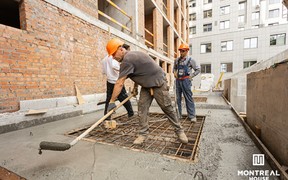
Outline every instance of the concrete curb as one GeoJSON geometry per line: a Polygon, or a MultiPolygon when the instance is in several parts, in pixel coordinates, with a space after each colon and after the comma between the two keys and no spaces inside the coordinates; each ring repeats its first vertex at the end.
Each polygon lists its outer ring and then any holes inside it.
{"type": "Polygon", "coordinates": [[[83,111],[82,110],[78,110],[76,111],[68,112],[59,114],[46,117],[41,117],[37,116],[33,119],[26,121],[22,121],[18,123],[14,123],[1,126],[0,127],[0,134],[9,132],[26,128],[38,125],[55,121],[64,119],[73,117],[82,115],[83,113],[83,111]]]}

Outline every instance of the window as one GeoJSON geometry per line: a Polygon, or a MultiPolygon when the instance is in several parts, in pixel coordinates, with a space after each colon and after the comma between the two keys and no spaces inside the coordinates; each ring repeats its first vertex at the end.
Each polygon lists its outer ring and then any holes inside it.
{"type": "Polygon", "coordinates": [[[269,4],[271,4],[280,3],[280,0],[269,0],[269,4]]]}
{"type": "Polygon", "coordinates": [[[201,69],[201,73],[211,73],[211,64],[202,64],[200,65],[201,69]]]}
{"type": "Polygon", "coordinates": [[[243,2],[239,2],[239,6],[238,10],[244,10],[245,8],[246,2],[245,1],[243,2]]]}
{"type": "Polygon", "coordinates": [[[201,51],[200,49],[201,53],[211,53],[212,49],[211,47],[211,43],[207,43],[205,44],[201,44],[201,49],[200,47],[201,51]]]}
{"type": "Polygon", "coordinates": [[[221,51],[229,51],[233,50],[233,41],[222,41],[221,44],[221,51]]]}
{"type": "Polygon", "coordinates": [[[204,11],[203,12],[203,18],[207,18],[212,17],[212,9],[204,11]]]}
{"type": "Polygon", "coordinates": [[[228,20],[224,21],[220,21],[220,29],[228,29],[230,26],[230,21],[228,20]]]}
{"type": "Polygon", "coordinates": [[[242,16],[238,16],[238,23],[244,23],[244,15],[240,15],[242,16]]]}
{"type": "Polygon", "coordinates": [[[208,23],[210,24],[204,24],[203,27],[203,32],[207,32],[212,31],[212,23],[208,23]]]}
{"type": "Polygon", "coordinates": [[[256,61],[247,61],[243,62],[243,68],[246,68],[251,66],[256,63],[258,62],[256,61]]]}
{"type": "Polygon", "coordinates": [[[230,12],[230,6],[222,6],[224,7],[220,7],[220,15],[229,14],[230,12]]]}
{"type": "Polygon", "coordinates": [[[282,34],[280,34],[270,35],[270,46],[279,45],[285,45],[286,43],[286,34],[284,33],[282,34]]]}
{"type": "Polygon", "coordinates": [[[204,0],[204,4],[212,3],[212,0],[204,0]]]}
{"type": "Polygon", "coordinates": [[[255,6],[260,5],[260,0],[252,0],[252,6],[255,6]]]}
{"type": "Polygon", "coordinates": [[[191,2],[191,7],[196,7],[196,0],[191,0],[188,2],[191,2]]]}
{"type": "Polygon", "coordinates": [[[0,24],[7,25],[5,26],[10,26],[15,28],[19,28],[20,30],[20,14],[19,10],[20,8],[20,4],[16,1],[9,0],[5,1],[1,0],[0,3],[0,24]]]}
{"type": "Polygon", "coordinates": [[[244,47],[245,49],[250,48],[257,48],[258,46],[258,38],[248,38],[244,39],[244,47]]]}
{"type": "Polygon", "coordinates": [[[253,12],[252,15],[252,20],[256,20],[259,19],[260,15],[260,12],[258,10],[257,12],[253,12]]]}
{"type": "Polygon", "coordinates": [[[272,9],[274,10],[269,10],[269,18],[274,18],[279,17],[279,9],[272,9]]]}
{"type": "Polygon", "coordinates": [[[193,27],[189,27],[190,32],[190,36],[192,34],[196,34],[196,26],[191,26],[193,27]]]}
{"type": "Polygon", "coordinates": [[[221,67],[220,71],[223,72],[233,72],[233,63],[221,63],[221,67]]]}
{"type": "Polygon", "coordinates": [[[196,13],[191,13],[193,14],[189,14],[189,21],[195,21],[196,19],[196,13]]]}

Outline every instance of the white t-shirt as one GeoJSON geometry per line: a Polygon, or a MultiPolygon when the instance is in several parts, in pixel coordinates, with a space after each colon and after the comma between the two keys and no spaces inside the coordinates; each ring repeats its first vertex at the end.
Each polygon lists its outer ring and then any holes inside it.
{"type": "Polygon", "coordinates": [[[110,83],[115,84],[119,76],[119,72],[120,66],[119,62],[112,58],[114,57],[110,56],[107,55],[102,61],[102,73],[106,75],[107,77],[107,81],[110,83]]]}

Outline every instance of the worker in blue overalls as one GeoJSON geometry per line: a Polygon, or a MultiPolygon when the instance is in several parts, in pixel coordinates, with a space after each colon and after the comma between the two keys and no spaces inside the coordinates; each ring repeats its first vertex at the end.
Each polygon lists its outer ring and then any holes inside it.
{"type": "Polygon", "coordinates": [[[180,57],[176,59],[175,59],[173,71],[174,75],[176,79],[176,93],[178,109],[180,117],[182,116],[182,105],[181,107],[182,99],[182,93],[183,93],[185,100],[188,117],[191,122],[197,122],[195,110],[195,105],[192,96],[192,89],[191,91],[193,77],[194,77],[200,73],[200,67],[196,65],[196,61],[192,59],[192,58],[188,56],[189,48],[190,47],[186,44],[181,44],[178,49],[180,52],[180,57]]]}

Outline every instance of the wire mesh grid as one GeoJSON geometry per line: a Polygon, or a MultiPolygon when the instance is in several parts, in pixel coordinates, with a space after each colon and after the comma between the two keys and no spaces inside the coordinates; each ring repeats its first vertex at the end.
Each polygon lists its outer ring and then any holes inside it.
{"type": "MultiPolygon", "coordinates": [[[[113,120],[116,120],[117,124],[115,129],[109,129],[105,128],[104,123],[101,124],[90,132],[89,134],[85,136],[84,140],[107,144],[111,144],[136,150],[141,150],[145,151],[158,153],[170,157],[183,159],[188,160],[194,160],[196,153],[197,148],[203,125],[205,120],[205,116],[197,116],[197,122],[193,123],[186,117],[188,116],[183,116],[180,122],[188,138],[189,142],[186,144],[182,144],[178,139],[175,133],[174,129],[172,125],[169,121],[165,114],[157,113],[149,113],[149,134],[145,141],[142,145],[134,145],[133,141],[137,138],[139,117],[134,115],[132,118],[128,119],[126,114],[113,118],[113,120]]],[[[66,135],[73,136],[78,136],[91,126],[87,126],[87,127],[76,129],[66,133],[66,135]]]]}

